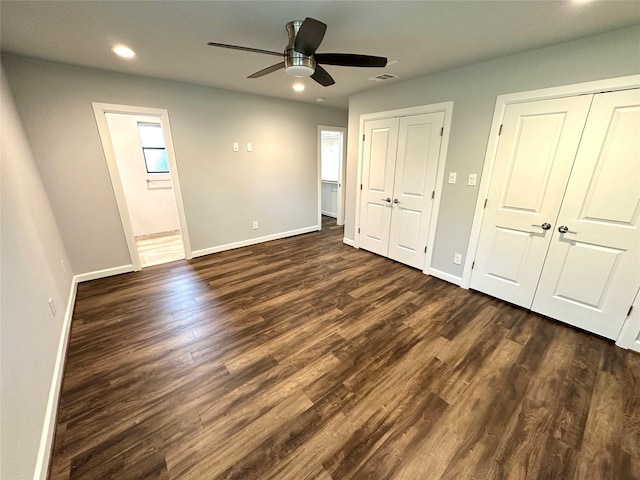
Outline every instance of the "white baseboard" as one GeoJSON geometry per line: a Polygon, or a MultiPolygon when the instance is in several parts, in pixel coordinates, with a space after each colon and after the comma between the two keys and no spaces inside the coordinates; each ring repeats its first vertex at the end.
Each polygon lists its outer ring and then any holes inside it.
{"type": "Polygon", "coordinates": [[[338,219],[337,218],[337,213],[321,210],[321,213],[322,215],[330,217],[338,219]]]}
{"type": "Polygon", "coordinates": [[[78,276],[74,276],[72,282],[60,336],[58,348],[50,389],[43,425],[41,437],[33,479],[36,480],[46,480],[48,473],[48,469],[52,452],[57,416],[57,412],[62,385],[66,355],[78,283],[78,276]]]}
{"type": "Polygon", "coordinates": [[[317,225],[303,228],[269,235],[240,241],[208,248],[199,250],[192,251],[192,255],[194,258],[224,251],[262,243],[270,241],[298,235],[317,231],[321,228],[317,225]]]}
{"type": "Polygon", "coordinates": [[[128,264],[130,265],[125,265],[86,273],[77,275],[73,278],[79,283],[92,280],[116,275],[124,273],[128,273],[134,271],[133,264],[128,264]]]}
{"type": "Polygon", "coordinates": [[[454,284],[461,287],[462,278],[433,268],[429,268],[425,273],[454,284]]]}
{"type": "Polygon", "coordinates": [[[343,243],[347,245],[351,246],[355,248],[357,248],[354,240],[343,237],[343,243]]]}

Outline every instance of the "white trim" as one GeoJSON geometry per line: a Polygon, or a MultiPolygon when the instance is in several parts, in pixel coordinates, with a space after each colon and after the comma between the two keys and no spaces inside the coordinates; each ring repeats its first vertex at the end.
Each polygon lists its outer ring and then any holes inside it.
{"type": "Polygon", "coordinates": [[[445,166],[451,129],[453,106],[454,102],[446,102],[445,109],[444,127],[437,167],[435,189],[435,195],[433,203],[431,207],[431,217],[429,230],[427,240],[427,249],[423,271],[423,273],[428,274],[431,268],[435,239],[444,182],[445,172],[445,166]]]}
{"type": "Polygon", "coordinates": [[[501,95],[497,97],[486,151],[473,221],[463,271],[461,287],[469,288],[472,273],[471,266],[475,258],[484,211],[484,201],[488,196],[494,161],[497,151],[499,138],[498,134],[500,125],[503,119],[506,108],[509,104],[519,103],[595,93],[606,91],[622,90],[640,87],[640,74],[622,77],[568,85],[523,92],[501,95]]]}
{"type": "Polygon", "coordinates": [[[314,225],[304,228],[282,232],[261,237],[254,238],[231,243],[193,251],[192,254],[194,258],[211,254],[261,243],[284,238],[303,234],[313,232],[320,230],[320,225],[314,225]]]}
{"type": "MultiPolygon", "coordinates": [[[[361,191],[359,186],[362,182],[362,169],[364,150],[364,142],[362,138],[364,131],[364,125],[366,121],[439,112],[444,112],[443,134],[441,143],[436,174],[435,195],[431,208],[431,216],[427,240],[427,252],[422,272],[429,275],[432,257],[444,180],[446,160],[450,135],[454,103],[453,101],[439,103],[365,114],[360,116],[359,125],[358,150],[358,159],[356,187],[355,237],[353,246],[359,249],[359,242],[360,236],[358,230],[360,223],[360,211],[361,191]]],[[[452,275],[451,278],[459,278],[452,275]]]]}
{"type": "Polygon", "coordinates": [[[633,350],[640,353],[640,290],[639,290],[632,305],[634,306],[631,313],[627,318],[619,335],[616,341],[616,345],[622,348],[633,350]]]}
{"type": "Polygon", "coordinates": [[[462,281],[461,277],[455,276],[437,269],[433,268],[429,268],[425,273],[429,273],[428,274],[456,285],[461,287],[461,281],[462,281]]]}
{"type": "Polygon", "coordinates": [[[322,125],[318,125],[317,130],[317,169],[318,181],[318,225],[322,225],[321,215],[328,215],[336,218],[337,225],[344,225],[344,205],[345,201],[344,197],[345,193],[344,185],[345,169],[346,165],[347,131],[346,127],[341,127],[322,125]],[[322,200],[321,158],[321,133],[323,130],[340,132],[342,141],[340,156],[339,173],[338,185],[336,214],[326,214],[321,210],[322,200]]]}
{"type": "Polygon", "coordinates": [[[349,246],[356,248],[358,248],[354,240],[344,237],[343,238],[343,243],[349,246]]]}
{"type": "Polygon", "coordinates": [[[132,264],[109,268],[77,275],[73,278],[76,278],[78,283],[107,277],[135,271],[132,264]]]}
{"type": "Polygon", "coordinates": [[[116,158],[106,117],[107,113],[154,116],[159,118],[165,138],[166,148],[170,166],[170,172],[185,254],[186,259],[192,258],[191,246],[188,232],[180,183],[169,119],[168,111],[164,109],[124,105],[108,104],[93,101],[92,105],[97,126],[109,172],[113,189],[125,236],[126,241],[134,272],[142,269],[135,242],[135,237],[116,158]]]}
{"type": "Polygon", "coordinates": [[[337,214],[334,212],[330,212],[323,210],[322,209],[321,213],[323,216],[327,216],[332,218],[336,218],[337,220],[337,214]]]}
{"type": "Polygon", "coordinates": [[[74,276],[70,288],[69,296],[61,330],[56,359],[53,372],[43,425],[40,442],[33,479],[36,480],[46,480],[53,446],[58,409],[59,399],[62,388],[63,375],[70,330],[78,283],[77,277],[74,276]]]}

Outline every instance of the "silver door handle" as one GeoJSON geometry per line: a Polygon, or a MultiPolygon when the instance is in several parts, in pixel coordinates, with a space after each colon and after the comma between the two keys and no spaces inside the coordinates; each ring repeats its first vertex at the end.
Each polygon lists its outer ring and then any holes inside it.
{"type": "Polygon", "coordinates": [[[394,205],[395,204],[399,204],[400,202],[397,198],[393,200],[394,205]]]}
{"type": "Polygon", "coordinates": [[[568,233],[572,234],[576,234],[578,233],[574,231],[570,231],[567,226],[563,225],[561,225],[558,229],[559,232],[563,234],[568,233]]]}
{"type": "Polygon", "coordinates": [[[549,223],[545,222],[540,225],[533,224],[530,226],[537,227],[538,227],[544,230],[548,230],[551,229],[551,225],[549,223]]]}
{"type": "Polygon", "coordinates": [[[385,200],[384,198],[380,200],[390,203],[391,203],[391,198],[389,197],[388,196],[385,200]]]}

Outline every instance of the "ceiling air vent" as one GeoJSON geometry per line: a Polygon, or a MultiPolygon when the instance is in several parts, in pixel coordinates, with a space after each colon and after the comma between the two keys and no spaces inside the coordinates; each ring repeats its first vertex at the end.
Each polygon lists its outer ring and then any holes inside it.
{"type": "Polygon", "coordinates": [[[368,80],[376,82],[383,82],[388,81],[392,79],[398,78],[398,75],[396,75],[388,73],[383,73],[369,78],[368,80]]]}

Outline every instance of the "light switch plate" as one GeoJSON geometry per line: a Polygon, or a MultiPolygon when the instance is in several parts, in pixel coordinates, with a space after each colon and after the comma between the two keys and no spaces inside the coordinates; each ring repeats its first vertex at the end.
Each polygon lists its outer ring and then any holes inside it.
{"type": "Polygon", "coordinates": [[[468,179],[468,185],[471,186],[475,186],[477,183],[477,174],[469,174],[468,179]]]}
{"type": "Polygon", "coordinates": [[[233,142],[233,150],[234,152],[238,152],[239,150],[239,146],[238,142],[233,142]]]}
{"type": "Polygon", "coordinates": [[[252,143],[248,143],[246,144],[247,150],[248,152],[252,152],[253,150],[252,143]]]}
{"type": "Polygon", "coordinates": [[[451,184],[455,184],[456,182],[457,177],[457,173],[455,172],[450,172],[448,178],[448,183],[451,184]]]}

